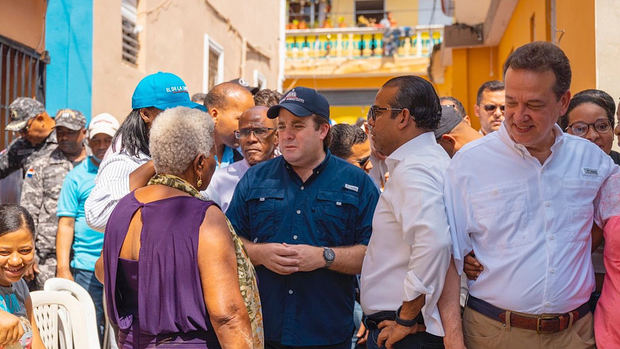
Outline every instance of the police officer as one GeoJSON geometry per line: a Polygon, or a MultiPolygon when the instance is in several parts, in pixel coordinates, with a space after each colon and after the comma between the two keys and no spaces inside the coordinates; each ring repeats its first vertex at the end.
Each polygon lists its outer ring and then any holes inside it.
{"type": "Polygon", "coordinates": [[[20,204],[28,210],[33,217],[35,223],[36,233],[35,241],[37,262],[31,271],[24,276],[31,281],[29,285],[31,290],[42,289],[44,282],[55,275],[56,267],[56,257],[55,253],[57,225],[56,208],[63,181],[68,172],[86,157],[86,150],[84,144],[86,119],[81,112],[71,109],[62,109],[57,112],[55,129],[58,141],[58,147],[48,155],[37,158],[27,170],[22,188],[22,196],[20,204]]]}
{"type": "Polygon", "coordinates": [[[57,147],[56,135],[54,131],[54,121],[46,112],[43,104],[31,98],[25,97],[18,97],[9,106],[9,110],[11,122],[6,126],[5,130],[16,132],[21,136],[16,139],[5,149],[0,154],[0,179],[6,177],[15,171],[21,168],[23,169],[22,174],[29,168],[34,159],[41,156],[49,155],[57,147]]]}

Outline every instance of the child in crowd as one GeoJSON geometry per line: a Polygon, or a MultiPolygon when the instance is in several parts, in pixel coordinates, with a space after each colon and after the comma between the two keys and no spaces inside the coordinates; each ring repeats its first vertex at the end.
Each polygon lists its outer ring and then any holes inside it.
{"type": "Polygon", "coordinates": [[[30,214],[22,206],[11,204],[0,205],[0,347],[7,349],[25,348],[30,349],[45,349],[35,322],[32,303],[26,282],[22,278],[25,272],[34,262],[34,223],[30,214]]]}

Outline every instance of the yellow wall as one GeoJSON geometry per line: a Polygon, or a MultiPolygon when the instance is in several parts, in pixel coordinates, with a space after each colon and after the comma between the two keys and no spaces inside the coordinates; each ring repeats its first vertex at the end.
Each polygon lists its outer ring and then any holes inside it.
{"type": "MultiPolygon", "coordinates": [[[[517,48],[531,41],[530,28],[530,19],[534,14],[535,22],[534,41],[544,41],[548,40],[547,20],[546,1],[536,0],[520,0],[513,13],[509,23],[498,46],[497,67],[499,71],[503,71],[503,65],[508,56],[517,48]]],[[[556,0],[556,4],[562,2],[556,0]]],[[[501,75],[503,81],[503,72],[501,75]]]]}
{"type": "MultiPolygon", "coordinates": [[[[518,47],[532,41],[531,26],[531,19],[534,15],[534,24],[533,39],[537,41],[551,41],[551,31],[549,15],[549,7],[550,1],[534,0],[520,0],[514,10],[507,27],[498,45],[494,47],[487,47],[452,50],[452,66],[446,68],[445,75],[445,82],[437,88],[440,95],[452,95],[463,103],[472,121],[472,126],[479,127],[479,122],[475,116],[474,108],[478,88],[483,82],[494,79],[503,81],[503,65],[508,56],[518,47]]],[[[573,76],[571,91],[575,93],[584,89],[596,87],[595,13],[594,15],[595,0],[565,0],[556,2],[556,18],[557,28],[565,32],[559,43],[571,62],[573,76]]]]}
{"type": "MultiPolygon", "coordinates": [[[[574,94],[585,89],[596,88],[596,56],[595,33],[595,0],[569,0],[567,1],[556,1],[556,7],[557,29],[564,30],[564,34],[559,42],[559,46],[563,49],[570,61],[572,70],[572,77],[571,92],[574,94]]],[[[558,33],[558,38],[562,34],[558,33]]]]}

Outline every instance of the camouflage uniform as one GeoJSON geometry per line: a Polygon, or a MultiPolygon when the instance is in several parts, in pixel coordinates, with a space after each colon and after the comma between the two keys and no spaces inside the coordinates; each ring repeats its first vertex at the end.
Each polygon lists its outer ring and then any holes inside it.
{"type": "MultiPolygon", "coordinates": [[[[22,177],[26,171],[37,157],[48,156],[57,146],[56,134],[52,131],[45,141],[40,144],[34,146],[24,138],[17,138],[5,149],[0,154],[0,179],[4,178],[13,172],[19,169],[23,169],[22,173],[22,177]]],[[[43,105],[39,102],[31,98],[23,97],[19,97],[9,105],[9,110],[11,121],[7,126],[5,130],[17,132],[26,127],[28,121],[45,111],[43,105]]]]}
{"type": "MultiPolygon", "coordinates": [[[[39,271],[34,281],[29,283],[30,290],[41,290],[45,281],[56,275],[56,238],[58,219],[56,215],[57,203],[64,178],[71,169],[81,161],[73,162],[68,159],[60,148],[56,148],[49,156],[37,158],[26,172],[22,188],[21,205],[28,210],[34,219],[35,227],[35,248],[39,271]]],[[[82,129],[87,121],[82,114],[76,111],[65,117],[62,109],[56,117],[56,126],[82,129]]]]}

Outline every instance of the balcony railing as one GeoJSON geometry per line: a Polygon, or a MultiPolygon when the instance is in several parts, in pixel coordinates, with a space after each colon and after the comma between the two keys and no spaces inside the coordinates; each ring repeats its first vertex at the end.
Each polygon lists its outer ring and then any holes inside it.
{"type": "Polygon", "coordinates": [[[302,59],[318,59],[344,57],[342,58],[359,59],[384,56],[405,57],[428,57],[432,51],[434,45],[442,42],[443,36],[443,25],[429,26],[382,28],[367,27],[345,28],[297,29],[286,30],[286,53],[287,59],[295,60],[302,59]]]}

